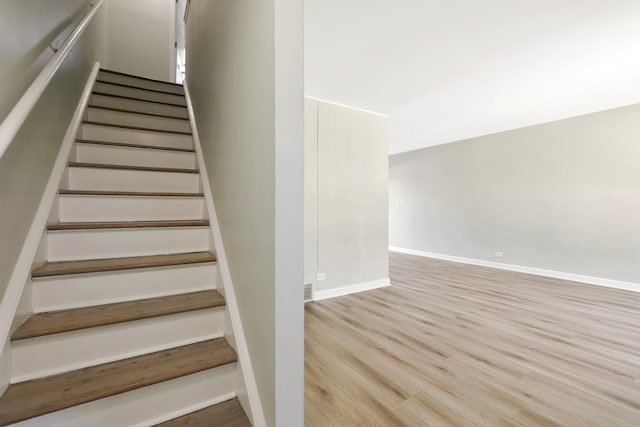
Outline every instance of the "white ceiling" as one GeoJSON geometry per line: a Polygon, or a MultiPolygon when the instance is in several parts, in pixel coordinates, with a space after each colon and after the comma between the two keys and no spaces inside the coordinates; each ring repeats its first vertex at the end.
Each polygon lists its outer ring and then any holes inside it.
{"type": "Polygon", "coordinates": [[[305,0],[305,95],[385,114],[390,117],[390,153],[396,153],[574,116],[640,102],[640,0],[305,0]]]}

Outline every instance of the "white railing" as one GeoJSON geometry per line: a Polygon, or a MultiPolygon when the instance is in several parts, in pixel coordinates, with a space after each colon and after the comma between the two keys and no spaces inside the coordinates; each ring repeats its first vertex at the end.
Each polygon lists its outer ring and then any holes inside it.
{"type": "Polygon", "coordinates": [[[0,158],[2,157],[41,96],[50,81],[68,54],[72,49],[93,18],[97,11],[102,5],[105,0],[98,0],[91,5],[91,8],[83,19],[65,41],[35,79],[0,125],[0,158]]]}

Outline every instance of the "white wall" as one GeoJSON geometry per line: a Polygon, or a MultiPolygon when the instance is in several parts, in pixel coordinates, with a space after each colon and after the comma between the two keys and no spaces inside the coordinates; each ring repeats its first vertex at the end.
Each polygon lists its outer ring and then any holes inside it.
{"type": "Polygon", "coordinates": [[[337,289],[374,282],[381,283],[388,280],[388,188],[387,121],[386,117],[324,102],[307,99],[306,104],[305,141],[306,186],[305,253],[305,283],[315,283],[316,297],[324,295],[334,295],[337,289]],[[325,274],[327,279],[317,280],[315,274],[325,274]]]}
{"type": "MultiPolygon", "coordinates": [[[[104,41],[107,37],[102,25],[105,11],[101,10],[62,64],[21,129],[0,161],[0,298],[4,298],[5,290],[41,199],[63,138],[87,79],[96,60],[102,60],[104,41]]],[[[7,0],[0,2],[0,104],[0,121],[3,120],[53,55],[49,45],[60,46],[90,8],[87,0],[52,0],[44,2],[17,0],[7,0]]],[[[1,355],[4,343],[0,343],[0,392],[8,381],[8,354],[1,355]]]]}
{"type": "Polygon", "coordinates": [[[174,43],[175,39],[175,34],[174,30],[175,0],[107,0],[108,16],[108,57],[106,67],[113,70],[165,81],[173,81],[175,77],[174,43]]]}
{"type": "Polygon", "coordinates": [[[262,403],[269,426],[303,426],[303,287],[303,153],[303,21],[302,0],[192,0],[187,25],[186,43],[187,55],[187,80],[231,274],[262,403]]]}
{"type": "MultiPolygon", "coordinates": [[[[63,137],[92,67],[102,52],[98,47],[103,45],[104,34],[100,25],[105,10],[101,10],[59,69],[38,103],[0,162],[0,296],[3,294],[47,182],[63,137]]],[[[44,2],[26,2],[22,0],[11,0],[0,3],[0,64],[0,122],[5,117],[53,55],[48,45],[60,46],[88,10],[89,1],[83,0],[55,0],[44,2]]]]}
{"type": "Polygon", "coordinates": [[[640,105],[627,107],[391,156],[390,161],[390,242],[392,246],[436,253],[636,283],[640,283],[640,173],[640,105]],[[503,252],[503,257],[496,257],[494,252],[503,252]]]}

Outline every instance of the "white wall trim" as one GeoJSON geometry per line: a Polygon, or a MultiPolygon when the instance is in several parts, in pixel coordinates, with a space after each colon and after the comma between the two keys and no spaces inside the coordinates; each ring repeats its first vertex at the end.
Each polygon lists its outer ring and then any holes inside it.
{"type": "Polygon", "coordinates": [[[9,384],[12,371],[12,364],[10,344],[9,344],[8,340],[1,344],[0,353],[0,396],[5,392],[9,384]]]}
{"type": "Polygon", "coordinates": [[[314,292],[313,301],[318,301],[351,294],[367,291],[390,286],[390,278],[360,283],[332,289],[314,292]]]}
{"type": "Polygon", "coordinates": [[[353,110],[362,112],[379,116],[386,118],[390,118],[389,117],[388,115],[360,108],[357,108],[352,106],[331,101],[326,100],[319,98],[309,96],[305,96],[306,99],[333,105],[353,110]]]}
{"type": "MultiPolygon", "coordinates": [[[[0,304],[0,343],[7,342],[24,287],[29,279],[41,238],[46,228],[48,217],[56,197],[58,189],[66,167],[80,125],[97,76],[100,69],[100,64],[96,62],[86,83],[79,101],[67,130],[43,195],[20,253],[10,278],[3,298],[0,304]]],[[[7,345],[5,349],[11,347],[7,345]]]]}
{"type": "Polygon", "coordinates": [[[390,251],[414,255],[431,258],[467,264],[518,272],[547,277],[613,288],[638,292],[640,292],[640,283],[627,282],[578,274],[544,269],[540,268],[495,262],[436,253],[389,246],[390,251]]]}
{"type": "Polygon", "coordinates": [[[191,124],[194,143],[200,174],[201,182],[209,217],[218,266],[227,307],[232,326],[238,359],[249,401],[248,415],[252,422],[254,427],[266,427],[266,421],[255,377],[238,307],[230,271],[227,261],[219,225],[215,209],[201,146],[191,99],[186,79],[184,85],[185,95],[191,124]]]}

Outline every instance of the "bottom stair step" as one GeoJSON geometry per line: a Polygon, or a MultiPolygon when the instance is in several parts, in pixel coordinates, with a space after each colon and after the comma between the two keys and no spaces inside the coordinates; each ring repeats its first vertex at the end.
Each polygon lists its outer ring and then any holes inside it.
{"type": "Polygon", "coordinates": [[[251,424],[237,398],[226,401],[183,416],[157,425],[156,427],[185,427],[189,426],[216,427],[251,427],[251,424]]]}
{"type": "Polygon", "coordinates": [[[11,384],[0,399],[0,427],[82,404],[210,369],[236,362],[236,354],[224,337],[136,357],[15,384],[11,384]]]}

